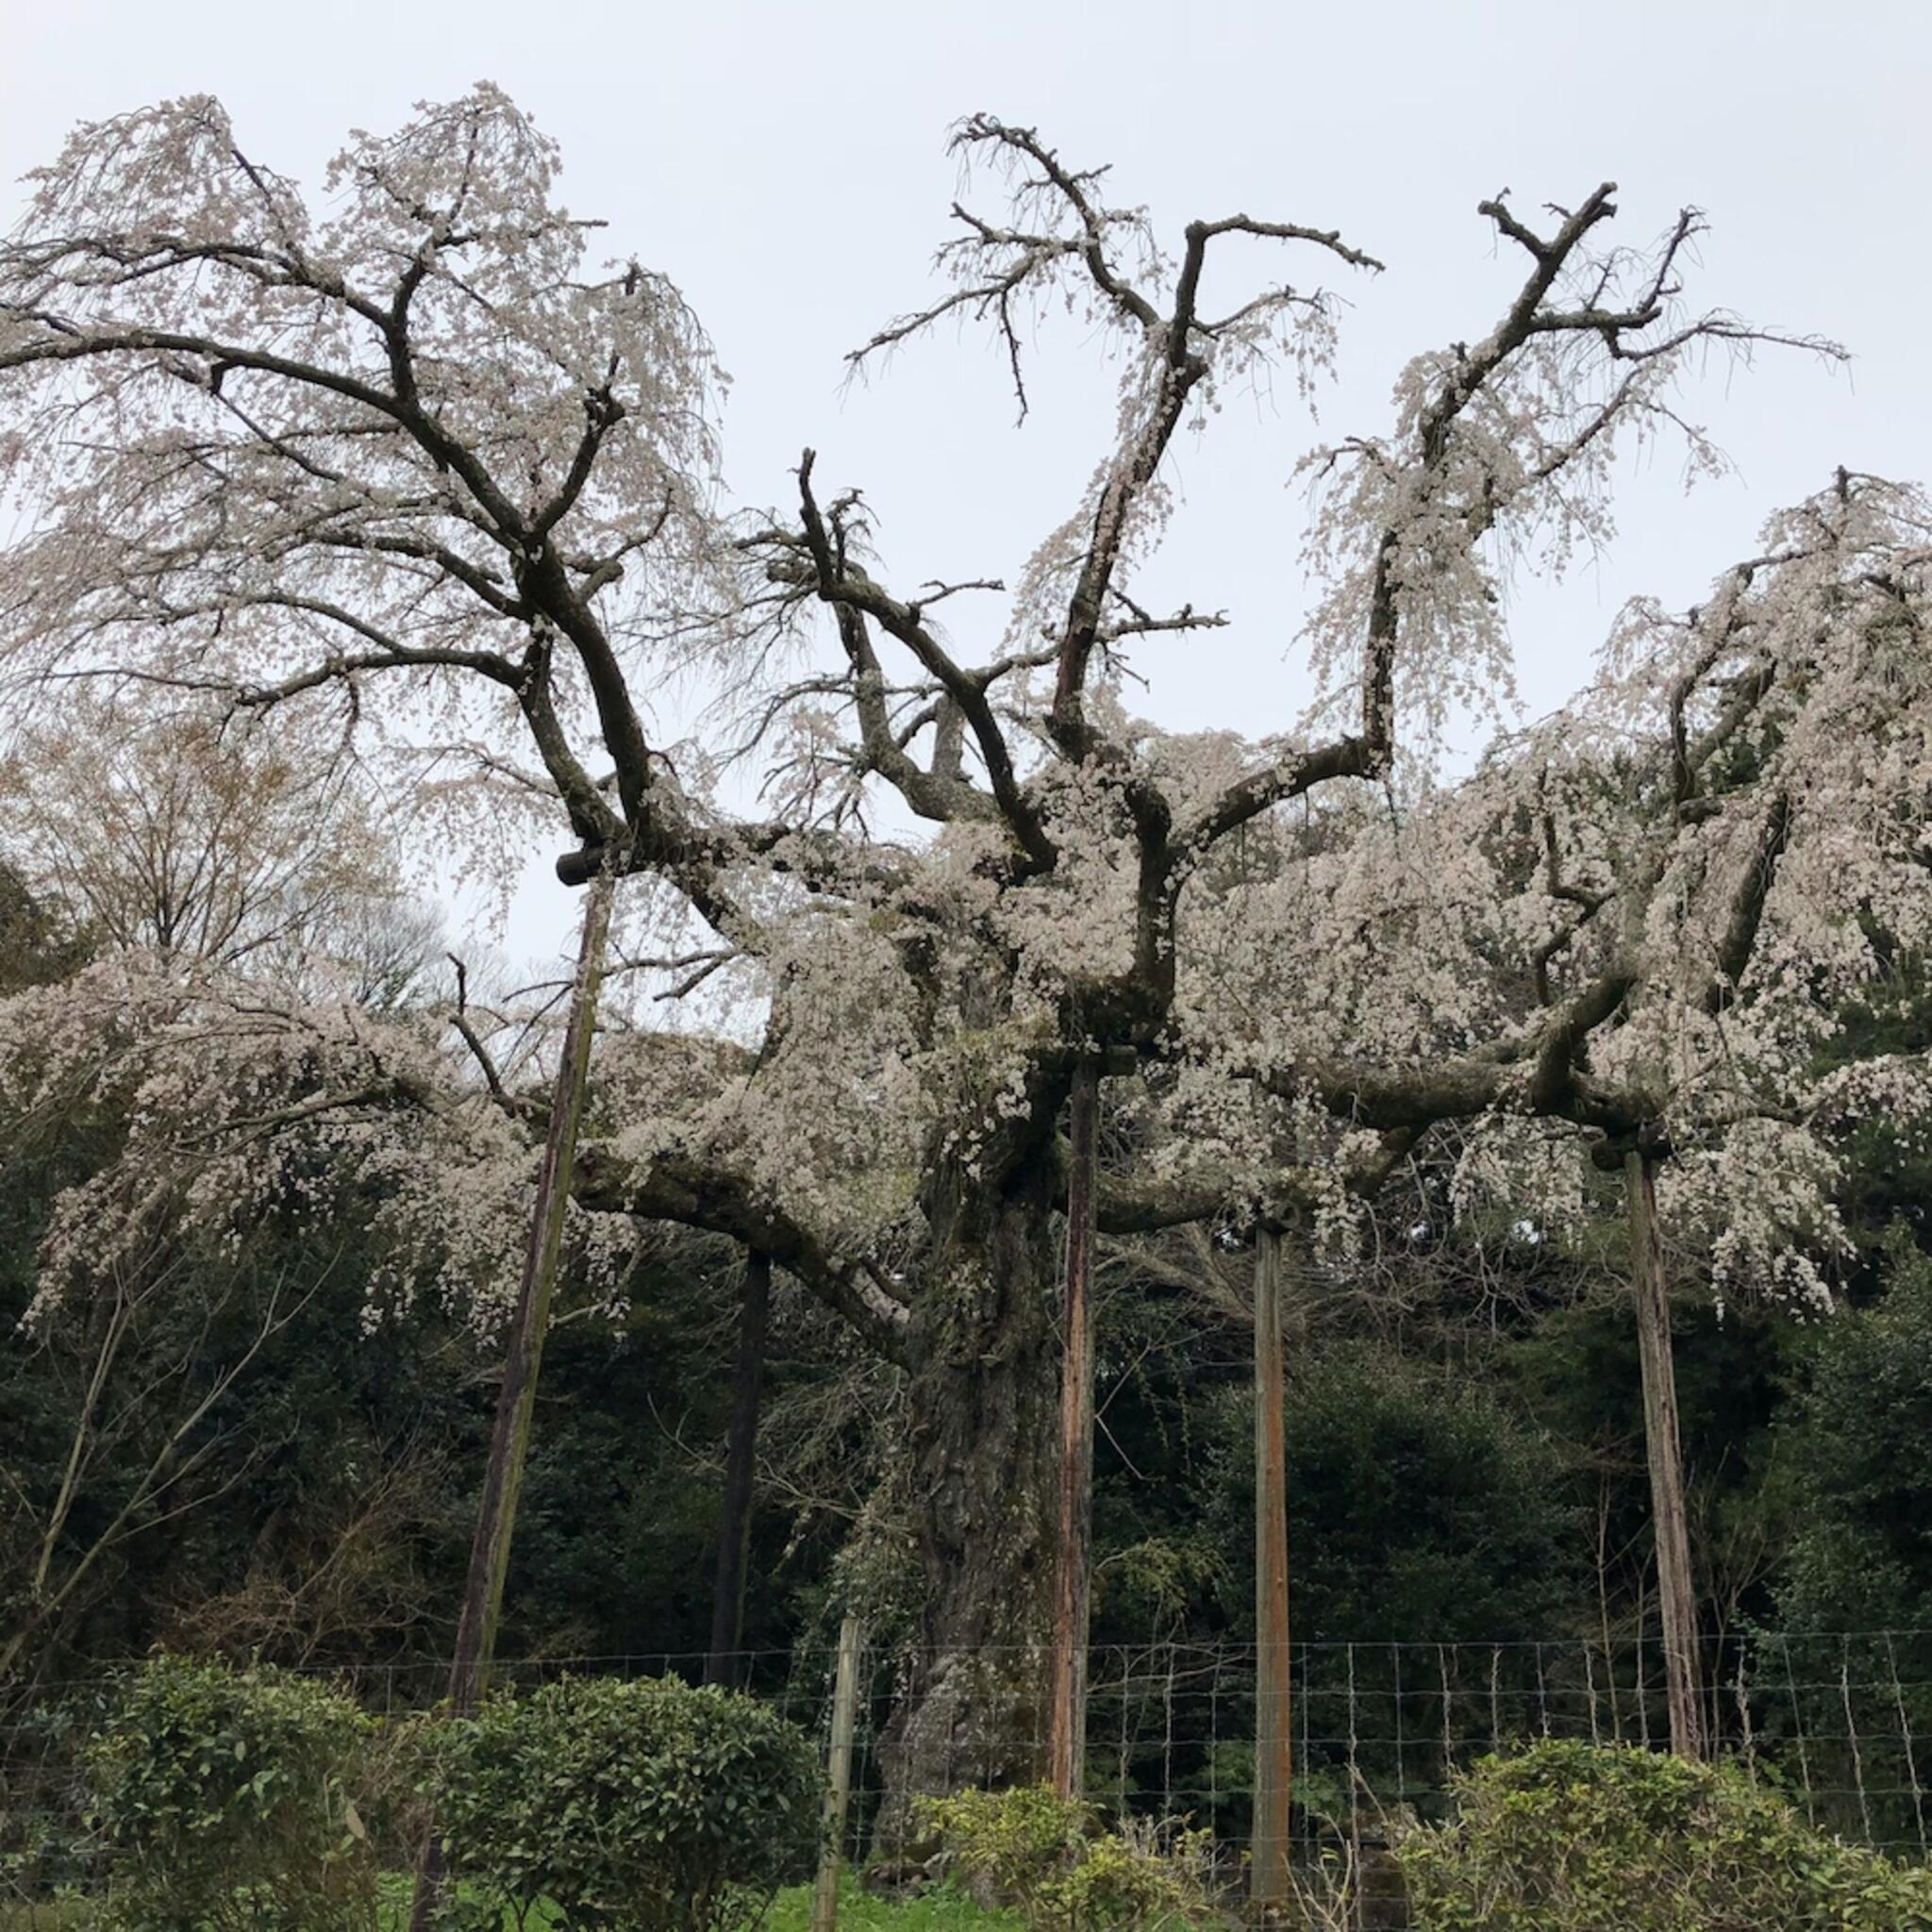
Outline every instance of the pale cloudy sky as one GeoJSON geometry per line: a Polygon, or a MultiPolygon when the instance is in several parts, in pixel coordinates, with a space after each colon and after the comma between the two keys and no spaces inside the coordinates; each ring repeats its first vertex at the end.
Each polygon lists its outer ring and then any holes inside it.
{"type": "MultiPolygon", "coordinates": [[[[1018,433],[998,354],[948,333],[911,350],[871,387],[842,391],[842,353],[929,291],[928,261],[958,184],[942,145],[949,122],[977,108],[1035,125],[1075,163],[1113,162],[1116,194],[1170,225],[1233,211],[1340,228],[1389,266],[1380,277],[1321,276],[1347,295],[1339,384],[1320,400],[1324,433],[1382,429],[1392,375],[1417,349],[1485,333],[1518,278],[1474,206],[1507,186],[1524,211],[1619,181],[1622,240],[1647,242],[1689,201],[1710,214],[1690,299],[1844,341],[1857,358],[1845,372],[1779,354],[1742,373],[1717,363],[1685,401],[1736,461],[1739,475],[1684,498],[1674,457],[1626,479],[1617,550],[1561,587],[1526,586],[1515,607],[1526,702],[1544,710],[1574,688],[1623,598],[1640,589],[1689,603],[1773,508],[1821,485],[1836,463],[1921,479],[1932,473],[1932,0],[1358,0],[1352,6],[955,1],[590,5],[590,0],[343,0],[303,9],[211,0],[0,0],[0,171],[10,218],[21,173],[50,155],[72,123],[189,91],[220,94],[252,152],[311,181],[348,126],[383,127],[483,76],[506,86],[564,145],[567,204],[609,222],[612,254],[637,255],[684,286],[736,380],[726,425],[728,475],[742,498],[782,500],[801,444],[818,447],[822,485],[866,489],[893,580],[1015,575],[1034,541],[1067,514],[1111,421],[1111,386],[1073,329],[1057,331],[1032,383],[1035,415],[1018,433]]],[[[1149,594],[1229,609],[1235,628],[1150,654],[1146,711],[1180,728],[1280,729],[1299,707],[1291,647],[1303,600],[1290,470],[1312,433],[1292,396],[1231,408],[1177,470],[1186,503],[1149,594]]],[[[559,928],[567,908],[537,883],[521,898],[511,943],[533,948],[559,928]]]]}

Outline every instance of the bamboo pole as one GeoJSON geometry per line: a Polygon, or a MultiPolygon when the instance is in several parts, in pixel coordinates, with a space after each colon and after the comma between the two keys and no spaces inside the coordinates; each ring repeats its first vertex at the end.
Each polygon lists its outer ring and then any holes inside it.
{"type": "Polygon", "coordinates": [[[1255,1920],[1265,1923],[1286,1907],[1290,1898],[1289,1833],[1291,1773],[1291,1663],[1280,1234],[1265,1224],[1256,1236],[1254,1352],[1256,1429],[1255,1433],[1257,1708],[1253,1820],[1250,1864],[1250,1901],[1255,1920]]]}
{"type": "MultiPolygon", "coordinates": [[[[448,1685],[448,1705],[458,1717],[472,1712],[487,1688],[495,1644],[515,1520],[531,1432],[538,1378],[555,1285],[614,892],[614,875],[605,869],[593,876],[587,893],[571,1005],[539,1173],[518,1301],[509,1334],[448,1685]]],[[[412,1907],[411,1932],[427,1932],[443,1888],[441,1849],[432,1822],[412,1907]]]]}
{"type": "Polygon", "coordinates": [[[1650,1477],[1673,1753],[1694,1761],[1705,1756],[1695,1590],[1690,1556],[1685,1485],[1673,1358],[1666,1267],[1657,1225],[1654,1158],[1634,1149],[1625,1158],[1632,1275],[1643,1392],[1646,1455],[1650,1477]]]}
{"type": "Polygon", "coordinates": [[[828,1777],[824,1814],[824,1843],[815,1884],[810,1921],[811,1932],[836,1932],[839,1888],[849,1804],[857,1711],[858,1653],[861,1646],[861,1628],[858,1618],[848,1610],[841,1624],[829,1746],[828,1777]]]}
{"type": "Polygon", "coordinates": [[[1071,1097],[1058,1509],[1052,1632],[1052,1659],[1048,1740],[1048,1774],[1054,1790],[1064,1799],[1077,1798],[1083,1789],[1091,1560],[1094,1371],[1092,1337],[1091,1272],[1095,1230],[1094,1169],[1099,1082],[1094,1068],[1084,1066],[1075,1073],[1071,1097]]]}

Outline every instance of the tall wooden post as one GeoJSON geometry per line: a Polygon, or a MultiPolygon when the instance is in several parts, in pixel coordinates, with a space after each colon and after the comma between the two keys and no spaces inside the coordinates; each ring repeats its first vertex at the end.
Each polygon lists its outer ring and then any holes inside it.
{"type": "Polygon", "coordinates": [[[1052,1633],[1052,1662],[1047,1768],[1054,1791],[1063,1798],[1078,1798],[1083,1787],[1091,1555],[1094,1376],[1091,1277],[1095,1227],[1094,1172],[1099,1082],[1094,1068],[1084,1066],[1075,1073],[1071,1097],[1058,1510],[1052,1633]]]}
{"type": "Polygon", "coordinates": [[[816,1877],[810,1921],[811,1932],[836,1932],[840,1879],[849,1803],[856,1724],[858,1657],[861,1644],[860,1621],[848,1610],[841,1621],[835,1682],[821,1859],[816,1877]]]}
{"type": "Polygon", "coordinates": [[[1625,1158],[1632,1278],[1644,1403],[1646,1453],[1651,1487],[1672,1746],[1674,1754],[1696,1761],[1704,1757],[1702,1690],[1695,1592],[1690,1555],[1685,1485],[1672,1349],[1667,1274],[1656,1217],[1655,1159],[1634,1149],[1625,1158]]]}
{"type": "Polygon", "coordinates": [[[1256,1920],[1264,1923],[1286,1907],[1290,1897],[1289,1845],[1291,1761],[1290,1615],[1280,1234],[1264,1224],[1256,1236],[1254,1347],[1255,1415],[1257,1722],[1249,1896],[1256,1920]]]}
{"type": "MultiPolygon", "coordinates": [[[[493,1655],[514,1525],[533,1421],[536,1390],[555,1285],[613,898],[614,877],[601,870],[588,887],[573,994],[540,1169],[517,1305],[510,1329],[448,1687],[448,1703],[457,1716],[473,1711],[486,1689],[493,1655]]],[[[441,1847],[432,1823],[412,1907],[411,1932],[427,1932],[443,1886],[441,1847]]]]}
{"type": "Polygon", "coordinates": [[[740,1652],[742,1630],[758,1427],[769,1307],[772,1266],[769,1255],[755,1249],[746,1253],[738,1342],[733,1371],[727,1450],[717,1553],[711,1633],[705,1675],[707,1683],[734,1684],[741,1677],[740,1652]]]}

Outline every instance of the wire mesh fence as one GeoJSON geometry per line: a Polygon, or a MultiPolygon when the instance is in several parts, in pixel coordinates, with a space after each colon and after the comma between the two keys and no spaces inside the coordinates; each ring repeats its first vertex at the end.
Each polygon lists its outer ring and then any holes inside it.
{"type": "MultiPolygon", "coordinates": [[[[1480,1757],[1546,1737],[1663,1748],[1669,1740],[1663,1658],[1655,1639],[1558,1639],[1494,1643],[1410,1641],[1295,1643],[1291,1673],[1293,1857],[1300,1865],[1371,1859],[1396,1821],[1448,1816],[1455,1774],[1480,1757]]],[[[1701,1659],[1707,1736],[1822,1828],[1912,1860],[1928,1855],[1927,1775],[1932,1774],[1932,1630],[1711,1638],[1701,1659]]],[[[1095,1646],[1088,1657],[1086,1795],[1107,1817],[1185,1820],[1211,1834],[1218,1869],[1238,1888],[1252,1824],[1257,1656],[1250,1644],[1179,1640],[1095,1646]]],[[[87,1740],[112,1724],[118,1672],[46,1690],[0,1686],[0,1903],[19,1907],[70,1886],[98,1891],[109,1874],[87,1826],[81,1758],[87,1740]]],[[[921,1756],[919,1790],[934,1795],[1025,1777],[1044,1758],[1044,1653],[978,1653],[937,1660],[956,1674],[941,1746],[921,1756]]],[[[851,1798],[843,1851],[855,1864],[891,1867],[907,1857],[903,1732],[923,1669],[901,1649],[873,1645],[858,1670],[851,1798]]],[[[734,1681],[824,1742],[830,1734],[836,1655],[830,1647],[745,1653],[732,1660],[734,1681]]],[[[325,1671],[375,1716],[435,1716],[447,1666],[428,1661],[325,1671]]],[[[522,1690],[568,1674],[701,1678],[704,1656],[670,1653],[500,1662],[494,1684],[522,1690]]]]}
{"type": "MultiPolygon", "coordinates": [[[[1663,1654],[1654,1640],[1562,1640],[1497,1643],[1398,1641],[1299,1643],[1292,1646],[1290,1704],[1295,1835],[1305,1852],[1341,1835],[1373,1838],[1397,1814],[1428,1821],[1448,1815],[1454,1774],[1479,1757],[1549,1736],[1663,1749],[1670,1740],[1663,1654]]],[[[1782,1789],[1811,1824],[1901,1857],[1928,1853],[1926,1774],[1932,1771],[1932,1631],[1888,1631],[1707,1640],[1702,1663],[1706,1736],[1755,1775],[1782,1789]]],[[[1256,1653],[1252,1645],[1175,1641],[1096,1647],[1088,1656],[1085,1791],[1100,1808],[1123,1816],[1187,1816],[1237,1857],[1247,1847],[1256,1734],[1256,1653]]],[[[864,1671],[850,1854],[868,1857],[891,1774],[891,1724],[906,1685],[904,1660],[874,1655],[864,1671]]],[[[991,1697],[986,1726],[960,1728],[935,1788],[943,1791],[1001,1780],[1043,1754],[1043,1699],[1016,1707],[1031,1727],[1014,1736],[1015,1703],[991,1697]]],[[[793,1715],[823,1731],[832,1657],[815,1653],[798,1659],[779,1695],[793,1715]]],[[[1044,1673],[1044,1658],[1027,1657],[1019,1668],[1044,1673]]]]}

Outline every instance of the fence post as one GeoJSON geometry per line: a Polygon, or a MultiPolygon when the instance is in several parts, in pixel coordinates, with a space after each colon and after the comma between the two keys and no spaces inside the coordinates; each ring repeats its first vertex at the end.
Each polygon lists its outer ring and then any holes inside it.
{"type": "Polygon", "coordinates": [[[829,1744],[828,1779],[824,1816],[824,1840],[811,1910],[811,1932],[836,1932],[838,1897],[849,1802],[856,1724],[858,1653],[861,1645],[861,1627],[857,1615],[849,1611],[842,1618],[840,1634],[829,1744]]]}
{"type": "Polygon", "coordinates": [[[1255,1307],[1257,1682],[1255,1780],[1250,1865],[1250,1905],[1257,1922],[1266,1922],[1287,1906],[1290,1890],[1288,1868],[1291,1748],[1283,1356],[1279,1231],[1264,1224],[1256,1234],[1255,1307]]]}

